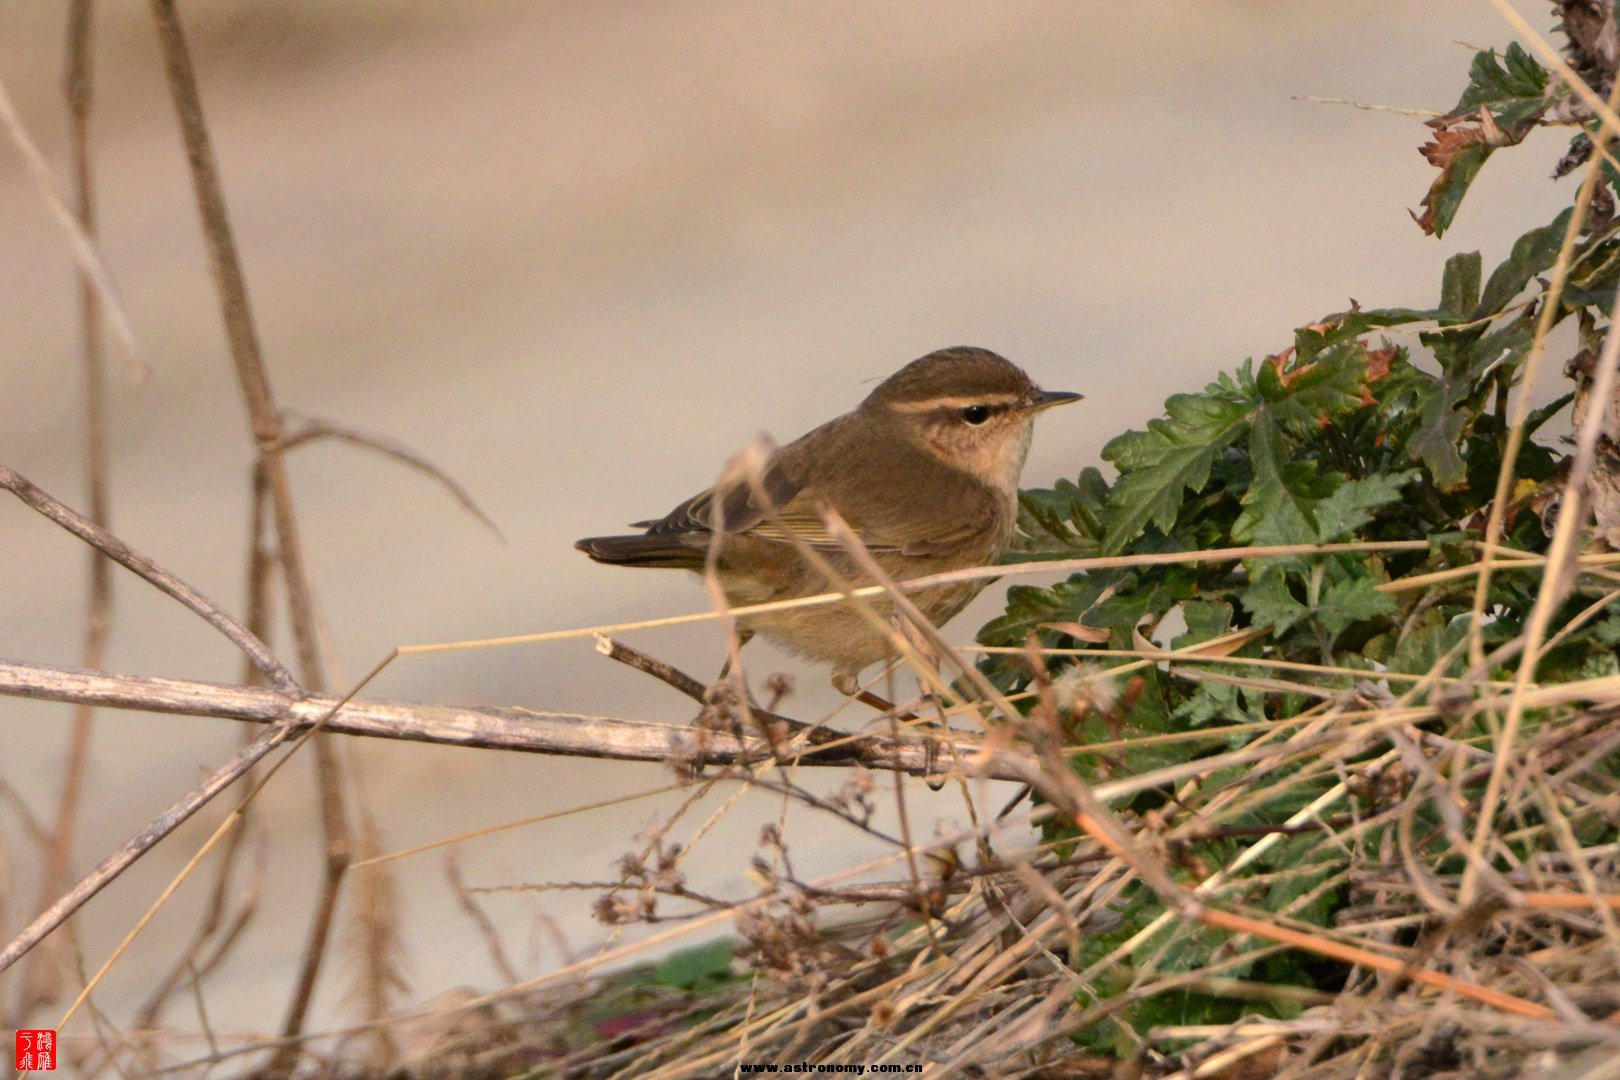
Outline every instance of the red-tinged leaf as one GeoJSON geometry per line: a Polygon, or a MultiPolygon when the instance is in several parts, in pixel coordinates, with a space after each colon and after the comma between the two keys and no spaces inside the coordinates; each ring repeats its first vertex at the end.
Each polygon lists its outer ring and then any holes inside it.
{"type": "Polygon", "coordinates": [[[1040,623],[1040,628],[1053,630],[1078,640],[1092,644],[1105,644],[1110,640],[1111,631],[1106,628],[1087,627],[1077,622],[1040,623]]]}
{"type": "Polygon", "coordinates": [[[613,1039],[633,1035],[642,1041],[664,1034],[672,1028],[668,1009],[654,1008],[628,1011],[614,1016],[597,1020],[594,1025],[598,1035],[605,1039],[613,1039]]]}
{"type": "Polygon", "coordinates": [[[1448,229],[1467,189],[1490,153],[1497,148],[1517,144],[1533,125],[1533,121],[1522,121],[1503,128],[1488,107],[1463,111],[1426,121],[1435,134],[1419,149],[1425,159],[1441,171],[1420,203],[1425,208],[1422,215],[1412,214],[1414,219],[1426,233],[1439,237],[1448,229]]]}
{"type": "Polygon", "coordinates": [[[1378,402],[1371,392],[1371,385],[1387,377],[1400,353],[1399,348],[1366,349],[1364,345],[1366,361],[1365,381],[1362,387],[1360,404],[1365,407],[1374,405],[1378,402]]]}
{"type": "Polygon", "coordinates": [[[1389,375],[1395,361],[1399,357],[1400,349],[1396,347],[1366,350],[1366,383],[1370,384],[1381,380],[1389,375]]]}

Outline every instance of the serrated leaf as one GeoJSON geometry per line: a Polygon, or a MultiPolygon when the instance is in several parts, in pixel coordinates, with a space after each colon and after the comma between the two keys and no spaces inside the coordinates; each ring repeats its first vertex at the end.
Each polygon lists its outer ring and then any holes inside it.
{"type": "Polygon", "coordinates": [[[1131,647],[1132,632],[1145,618],[1162,616],[1181,601],[1167,579],[1161,575],[1144,576],[1139,582],[1134,576],[1130,579],[1133,587],[1123,587],[1104,597],[1088,609],[1080,620],[1087,626],[1111,628],[1118,647],[1131,647]]]}
{"type": "Polygon", "coordinates": [[[1013,585],[1008,590],[1006,607],[1003,615],[984,625],[977,635],[978,642],[985,645],[1019,647],[1024,645],[1030,633],[1051,622],[1058,621],[1069,612],[1069,604],[1056,590],[1033,586],[1013,585]]]}
{"type": "Polygon", "coordinates": [[[1120,552],[1151,523],[1163,533],[1172,529],[1182,504],[1184,492],[1201,490],[1207,483],[1214,458],[1242,435],[1247,426],[1250,407],[1246,402],[1206,395],[1179,394],[1166,401],[1167,417],[1149,422],[1147,431],[1130,431],[1108,442],[1101,455],[1119,468],[1122,474],[1109,495],[1109,510],[1102,549],[1106,555],[1120,552]]]}
{"type": "MultiPolygon", "coordinates": [[[[1580,261],[1571,267],[1561,300],[1561,306],[1568,310],[1577,310],[1584,306],[1595,306],[1605,316],[1613,310],[1617,283],[1620,284],[1620,242],[1609,240],[1585,251],[1580,261]]],[[[1611,180],[1611,186],[1620,187],[1620,175],[1611,180]]],[[[1611,167],[1605,162],[1605,170],[1611,167]]]]}
{"type": "Polygon", "coordinates": [[[1563,395],[1542,407],[1531,411],[1526,418],[1523,435],[1527,438],[1532,435],[1549,420],[1558,413],[1575,398],[1572,392],[1563,395]]]}
{"type": "Polygon", "coordinates": [[[1312,512],[1316,499],[1303,485],[1310,473],[1309,469],[1297,469],[1287,460],[1279,427],[1268,408],[1259,412],[1251,425],[1250,450],[1254,473],[1253,481],[1241,500],[1243,511],[1232,527],[1233,540],[1245,544],[1286,545],[1314,542],[1317,534],[1316,522],[1312,512]]]}
{"type": "Polygon", "coordinates": [[[1309,615],[1309,609],[1292,595],[1288,587],[1285,573],[1274,567],[1259,572],[1252,585],[1242,593],[1241,605],[1250,613],[1254,626],[1270,625],[1277,636],[1309,615]]]}
{"type": "Polygon", "coordinates": [[[1314,424],[1323,416],[1331,418],[1360,408],[1366,375],[1366,352],[1359,342],[1351,341],[1336,345],[1308,364],[1296,367],[1284,374],[1287,396],[1268,405],[1276,419],[1284,423],[1306,425],[1314,424]]]}
{"type": "Polygon", "coordinates": [[[1591,634],[1594,639],[1608,646],[1620,645],[1620,615],[1612,615],[1604,621],[1595,625],[1591,634]]]}
{"type": "Polygon", "coordinates": [[[1470,132],[1440,132],[1434,140],[1422,148],[1426,158],[1441,171],[1420,203],[1424,208],[1423,215],[1414,215],[1414,219],[1425,232],[1439,239],[1450,228],[1468,190],[1494,148],[1469,137],[1470,132]]]}
{"type": "Polygon", "coordinates": [[[1415,469],[1396,473],[1375,474],[1369,477],[1347,481],[1337,486],[1331,494],[1317,502],[1313,509],[1317,530],[1317,542],[1330,543],[1352,535],[1364,525],[1371,521],[1378,509],[1401,500],[1401,490],[1419,474],[1415,469]]]}
{"type": "Polygon", "coordinates": [[[1240,722],[1244,717],[1237,700],[1238,688],[1230,684],[1213,682],[1201,682],[1196,687],[1192,695],[1172,712],[1172,719],[1190,728],[1203,727],[1215,721],[1240,722]]]}
{"type": "Polygon", "coordinates": [[[1546,72],[1517,44],[1510,46],[1500,63],[1494,51],[1477,53],[1471,68],[1471,81],[1454,112],[1427,122],[1435,133],[1420,151],[1440,172],[1422,201],[1425,211],[1414,219],[1427,232],[1438,237],[1449,228],[1465,194],[1484,162],[1495,149],[1520,142],[1546,110],[1546,72]]]}
{"type": "Polygon", "coordinates": [[[1384,308],[1386,309],[1354,310],[1325,317],[1316,323],[1295,330],[1295,359],[1301,363],[1309,362],[1319,353],[1330,346],[1357,339],[1372,330],[1390,328],[1417,322],[1430,321],[1439,317],[1440,311],[1406,308],[1384,308]]]}
{"type": "Polygon", "coordinates": [[[1102,519],[1109,487],[1096,467],[1086,467],[1075,482],[1060,478],[1051,489],[1026,489],[1019,492],[1018,534],[1008,561],[1024,561],[1044,553],[1057,553],[1067,557],[1077,550],[1094,549],[1102,534],[1102,519]]]}
{"type": "Polygon", "coordinates": [[[1620,660],[1613,651],[1601,651],[1589,655],[1581,666],[1579,677],[1584,680],[1610,677],[1620,673],[1620,660]]]}
{"type": "Polygon", "coordinates": [[[1501,124],[1515,124],[1538,118],[1545,107],[1545,89],[1548,77],[1547,71],[1516,42],[1510,44],[1500,58],[1493,49],[1477,52],[1470,66],[1470,82],[1460,98],[1456,112],[1471,110],[1488,106],[1501,124]]]}
{"type": "Polygon", "coordinates": [[[1467,667],[1467,654],[1457,648],[1467,636],[1468,617],[1464,616],[1445,622],[1440,612],[1431,610],[1430,615],[1419,623],[1396,647],[1387,665],[1391,671],[1419,675],[1428,673],[1443,656],[1450,655],[1451,659],[1441,674],[1460,675],[1467,667]]]}
{"type": "Polygon", "coordinates": [[[1131,591],[1136,581],[1135,576],[1126,572],[1115,570],[1076,574],[1050,588],[1016,585],[1008,589],[1006,609],[1002,615],[984,625],[977,634],[977,641],[982,645],[1020,647],[1026,645],[1029,635],[1052,623],[1077,622],[1089,626],[1107,625],[1091,614],[1099,602],[1119,590],[1131,591]]]}
{"type": "Polygon", "coordinates": [[[1385,593],[1377,591],[1372,580],[1364,576],[1337,581],[1329,585],[1322,591],[1316,611],[1317,617],[1330,634],[1336,635],[1352,624],[1376,617],[1392,614],[1398,609],[1394,599],[1385,593]]]}

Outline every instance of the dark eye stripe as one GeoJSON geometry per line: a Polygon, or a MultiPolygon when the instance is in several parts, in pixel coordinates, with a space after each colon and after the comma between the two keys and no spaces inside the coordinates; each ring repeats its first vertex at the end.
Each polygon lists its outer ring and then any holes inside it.
{"type": "Polygon", "coordinates": [[[1008,404],[977,403],[972,405],[950,408],[942,411],[943,418],[949,421],[964,421],[975,426],[981,425],[994,416],[1010,411],[1014,407],[1008,404]]]}

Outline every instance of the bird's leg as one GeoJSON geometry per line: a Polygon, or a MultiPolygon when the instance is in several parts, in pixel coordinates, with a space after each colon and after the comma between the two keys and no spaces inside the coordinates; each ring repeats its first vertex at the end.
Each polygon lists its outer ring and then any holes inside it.
{"type": "MultiPolygon", "coordinates": [[[[890,623],[917,653],[922,663],[926,664],[936,676],[940,674],[940,657],[932,642],[916,626],[912,621],[896,612],[890,615],[890,623]]],[[[926,785],[932,790],[938,791],[945,785],[945,779],[936,767],[938,743],[930,738],[928,745],[926,785]]],[[[931,702],[937,707],[940,703],[939,698],[919,672],[918,681],[920,700],[925,706],[931,702]]],[[[944,727],[943,722],[924,719],[923,723],[930,727],[944,727]]]]}
{"type": "MultiPolygon", "coordinates": [[[[896,612],[890,616],[890,622],[894,628],[918,654],[922,662],[928,666],[936,675],[940,673],[941,661],[940,656],[930,640],[923,635],[910,620],[896,612]]],[[[937,700],[937,695],[932,692],[928,685],[919,672],[918,680],[919,692],[924,702],[937,700]]]]}
{"type": "MultiPolygon", "coordinates": [[[[717,688],[733,681],[733,659],[740,661],[740,652],[754,637],[754,630],[738,629],[736,648],[730,651],[713,685],[717,688]]],[[[739,700],[746,701],[750,710],[758,710],[759,706],[742,672],[737,670],[735,680],[738,685],[737,695],[739,700]]],[[[740,663],[736,666],[740,669],[740,663]]]]}
{"type": "Polygon", "coordinates": [[[740,628],[737,632],[737,646],[733,653],[729,653],[717,677],[716,682],[724,682],[729,676],[731,671],[733,655],[740,654],[741,649],[747,645],[755,635],[754,631],[740,628]]]}
{"type": "MultiPolygon", "coordinates": [[[[898,707],[881,696],[866,690],[861,690],[853,696],[856,700],[874,709],[884,713],[895,711],[898,707]]],[[[910,718],[908,713],[903,719],[910,718]]]]}
{"type": "MultiPolygon", "coordinates": [[[[842,694],[869,706],[882,714],[896,711],[896,706],[881,696],[861,687],[858,677],[859,668],[837,667],[833,672],[830,680],[835,689],[842,694]]],[[[909,715],[900,718],[910,719],[909,715]]]]}

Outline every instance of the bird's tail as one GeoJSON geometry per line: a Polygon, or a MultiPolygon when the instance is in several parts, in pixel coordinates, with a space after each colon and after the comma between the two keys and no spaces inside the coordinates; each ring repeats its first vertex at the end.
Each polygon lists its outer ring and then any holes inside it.
{"type": "Polygon", "coordinates": [[[684,545],[678,535],[659,535],[639,534],[588,538],[576,541],[575,546],[597,562],[608,564],[653,567],[670,567],[700,570],[705,566],[706,548],[684,545]]]}

